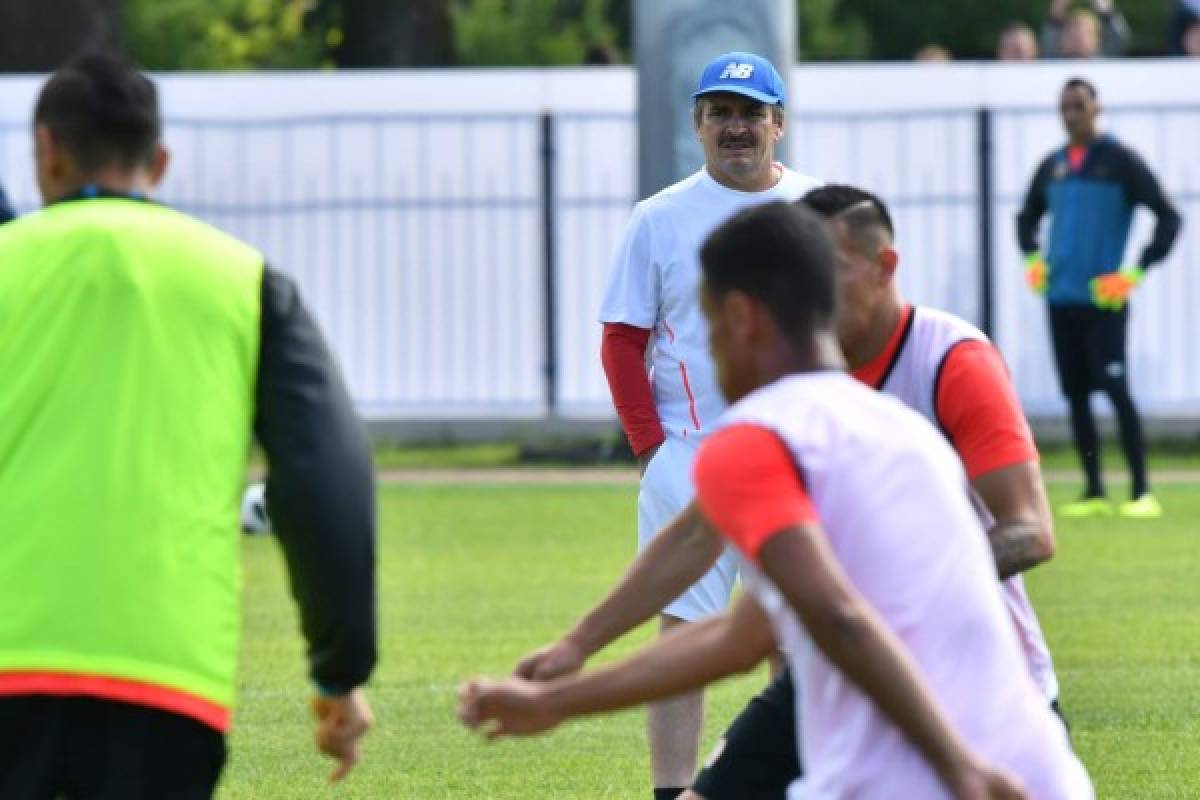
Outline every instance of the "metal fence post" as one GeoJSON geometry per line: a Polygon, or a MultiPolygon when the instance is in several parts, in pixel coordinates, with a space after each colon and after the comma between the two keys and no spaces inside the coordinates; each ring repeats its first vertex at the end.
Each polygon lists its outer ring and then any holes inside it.
{"type": "Polygon", "coordinates": [[[556,191],[555,184],[556,159],[555,144],[555,122],[553,114],[545,111],[541,116],[541,138],[542,202],[544,290],[544,369],[546,414],[551,417],[557,415],[557,381],[558,375],[556,345],[556,241],[555,208],[556,191]]]}
{"type": "Polygon", "coordinates": [[[993,191],[993,177],[992,114],[991,109],[984,107],[977,110],[978,207],[980,288],[980,327],[985,334],[992,338],[994,317],[993,266],[993,218],[994,214],[993,191]]]}

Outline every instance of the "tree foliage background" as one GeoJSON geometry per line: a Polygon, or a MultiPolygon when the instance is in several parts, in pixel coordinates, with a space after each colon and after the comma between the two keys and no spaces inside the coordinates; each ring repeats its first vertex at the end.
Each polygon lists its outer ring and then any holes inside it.
{"type": "Polygon", "coordinates": [[[474,0],[474,2],[456,2],[451,4],[457,62],[463,65],[479,66],[492,65],[515,66],[583,63],[588,49],[593,46],[616,46],[616,28],[608,18],[609,0],[584,0],[574,3],[551,0],[474,0]]]}
{"type": "MultiPolygon", "coordinates": [[[[135,60],[152,70],[428,66],[527,66],[581,63],[590,47],[603,46],[627,62],[632,53],[632,3],[656,0],[0,0],[0,45],[0,70],[46,70],[91,39],[120,42],[135,60]],[[81,19],[94,33],[74,31],[60,21],[81,19]]],[[[860,60],[907,59],[924,44],[942,44],[959,58],[991,58],[997,33],[1008,21],[1021,20],[1038,29],[1050,0],[990,0],[986,2],[948,2],[944,0],[796,0],[799,25],[798,52],[802,60],[860,60]]],[[[1116,0],[1134,30],[1133,55],[1159,54],[1165,51],[1165,27],[1175,0],[1116,0]]]]}
{"type": "Polygon", "coordinates": [[[317,0],[125,0],[125,27],[127,46],[131,56],[147,70],[193,70],[271,68],[308,68],[327,63],[330,46],[337,43],[329,38],[333,29],[321,24],[317,16],[317,0]]]}

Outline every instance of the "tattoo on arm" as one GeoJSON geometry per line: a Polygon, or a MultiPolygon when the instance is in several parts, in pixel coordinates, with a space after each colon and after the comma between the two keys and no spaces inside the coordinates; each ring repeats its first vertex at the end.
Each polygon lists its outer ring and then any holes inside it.
{"type": "Polygon", "coordinates": [[[1021,521],[995,524],[987,533],[999,577],[1004,579],[1029,569],[1045,560],[1040,543],[1040,528],[1037,524],[1021,521]]]}

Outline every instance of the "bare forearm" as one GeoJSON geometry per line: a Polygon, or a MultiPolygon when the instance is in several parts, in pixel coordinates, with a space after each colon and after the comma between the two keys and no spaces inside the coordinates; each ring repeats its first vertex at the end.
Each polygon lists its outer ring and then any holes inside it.
{"type": "Polygon", "coordinates": [[[687,625],[663,637],[627,660],[593,672],[559,679],[545,685],[546,706],[555,714],[573,716],[629,707],[653,700],[669,697],[701,687],[717,679],[753,668],[770,651],[773,640],[765,619],[749,622],[742,620],[732,622],[728,613],[687,625]]]}
{"type": "Polygon", "coordinates": [[[989,540],[998,575],[1002,579],[1024,572],[1048,560],[1053,554],[1053,549],[1047,550],[1044,533],[1040,525],[1029,522],[1009,522],[995,524],[988,533],[989,540]]]}
{"type": "Polygon", "coordinates": [[[1038,462],[1033,460],[990,471],[975,478],[972,485],[995,521],[987,534],[999,578],[1005,579],[1051,559],[1055,555],[1056,545],[1052,520],[1038,462]]]}
{"type": "Polygon", "coordinates": [[[566,637],[589,656],[652,617],[699,579],[715,562],[723,549],[720,540],[708,527],[694,505],[690,505],[667,526],[638,557],[617,585],[604,600],[582,618],[566,637]]]}

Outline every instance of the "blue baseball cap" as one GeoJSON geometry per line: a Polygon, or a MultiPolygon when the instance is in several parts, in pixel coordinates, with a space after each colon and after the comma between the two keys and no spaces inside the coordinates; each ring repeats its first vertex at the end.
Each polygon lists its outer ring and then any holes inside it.
{"type": "Polygon", "coordinates": [[[697,89],[692,95],[693,99],[715,92],[731,92],[752,98],[766,104],[777,104],[783,107],[785,100],[785,87],[782,79],[772,64],[763,57],[748,52],[730,52],[717,57],[707,65],[701,75],[697,89]]]}

